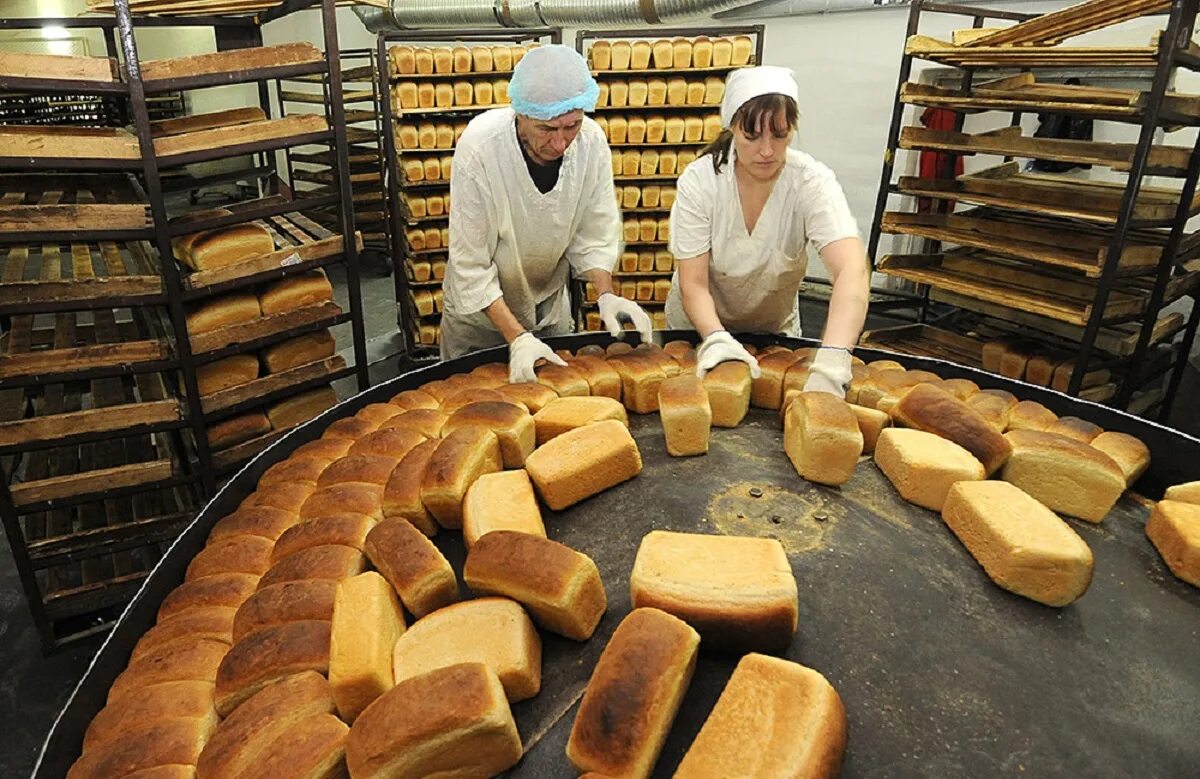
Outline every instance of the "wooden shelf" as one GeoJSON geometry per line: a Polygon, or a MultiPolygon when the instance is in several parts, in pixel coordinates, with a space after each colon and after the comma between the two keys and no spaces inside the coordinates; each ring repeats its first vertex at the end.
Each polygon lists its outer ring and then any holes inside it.
{"type": "Polygon", "coordinates": [[[1152,69],[1157,65],[1158,46],[1126,47],[1039,46],[959,46],[924,35],[912,35],[906,43],[905,53],[922,59],[961,68],[968,67],[1024,68],[1031,67],[1080,67],[1097,68],[1138,67],[1152,69]]]}
{"type": "Polygon", "coordinates": [[[346,360],[336,355],[330,358],[300,366],[280,373],[269,374],[243,384],[201,398],[203,411],[208,422],[228,417],[255,407],[262,406],[317,385],[330,382],[348,374],[346,360]]]}
{"type": "Polygon", "coordinates": [[[263,342],[300,327],[322,325],[341,316],[343,312],[334,302],[328,302],[304,307],[285,313],[264,317],[256,320],[190,336],[193,352],[200,355],[238,346],[245,350],[256,348],[263,342]]]}
{"type": "Polygon", "coordinates": [[[296,42],[278,45],[243,48],[183,57],[141,62],[142,77],[148,94],[240,83],[316,73],[325,70],[324,55],[315,45],[305,42],[296,42]]]}
{"type": "Polygon", "coordinates": [[[3,257],[3,279],[0,283],[0,315],[165,304],[162,279],[144,243],[120,244],[104,242],[98,244],[73,244],[65,249],[57,244],[15,246],[0,250],[3,257]]]}
{"type": "Polygon", "coordinates": [[[905,354],[932,357],[976,368],[982,368],[982,349],[983,343],[979,340],[925,324],[913,324],[864,332],[860,340],[860,345],[880,348],[905,354]]]}

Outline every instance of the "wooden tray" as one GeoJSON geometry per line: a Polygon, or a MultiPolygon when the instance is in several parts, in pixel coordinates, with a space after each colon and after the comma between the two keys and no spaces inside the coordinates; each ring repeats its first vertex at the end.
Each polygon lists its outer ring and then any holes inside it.
{"type": "Polygon", "coordinates": [[[137,161],[142,158],[136,136],[123,129],[43,126],[16,126],[0,125],[0,157],[22,159],[43,158],[67,160],[120,160],[137,161]]]}
{"type": "MultiPolygon", "coordinates": [[[[148,61],[141,63],[142,78],[145,82],[228,73],[234,73],[279,67],[323,62],[323,53],[314,45],[307,42],[293,42],[279,45],[234,49],[226,51],[182,57],[148,61]]],[[[232,5],[228,0],[221,0],[226,5],[232,5]]],[[[135,0],[130,6],[139,5],[135,0]]]]}
{"type": "Polygon", "coordinates": [[[151,122],[152,136],[156,138],[183,134],[225,127],[230,127],[267,120],[264,111],[258,107],[244,107],[151,122]]]}
{"type": "Polygon", "coordinates": [[[0,51],[0,79],[6,78],[43,80],[58,79],[69,81],[108,83],[117,81],[119,72],[115,58],[87,57],[0,51]]]}
{"type": "Polygon", "coordinates": [[[989,32],[961,45],[968,47],[988,47],[1004,45],[1054,45],[1066,38],[1083,34],[1147,15],[1166,12],[1171,6],[1170,0],[1089,0],[1057,11],[1047,13],[1005,29],[989,32]]]}
{"type": "MultiPolygon", "coordinates": [[[[1108,252],[1108,239],[1104,235],[1072,231],[1068,225],[1040,225],[1016,219],[1010,221],[952,214],[886,212],[883,216],[881,228],[886,233],[912,235],[982,249],[1002,255],[1081,272],[1090,277],[1100,277],[1108,252]]],[[[1117,266],[1126,273],[1144,273],[1153,271],[1161,258],[1163,247],[1129,242],[1123,249],[1117,266]]]]}
{"type": "Polygon", "coordinates": [[[191,341],[193,352],[199,354],[214,351],[238,344],[253,342],[301,327],[336,318],[342,314],[342,310],[333,302],[327,302],[317,305],[303,307],[286,313],[261,318],[253,321],[230,326],[192,336],[191,341]]]}
{"type": "MultiPolygon", "coordinates": [[[[969,134],[915,127],[906,127],[901,130],[900,146],[905,149],[945,151],[970,155],[987,154],[1106,166],[1118,171],[1130,171],[1136,147],[1130,144],[1036,138],[1022,136],[1020,127],[1009,127],[978,134],[969,134]]],[[[1160,145],[1152,147],[1149,156],[1149,172],[1160,175],[1185,176],[1192,149],[1176,146],[1160,145]]]]}
{"type": "Polygon", "coordinates": [[[201,398],[204,415],[208,415],[241,405],[259,398],[310,383],[323,378],[327,380],[346,369],[347,364],[344,358],[336,355],[330,358],[300,366],[280,373],[271,374],[211,395],[201,398]]]}
{"type": "Polygon", "coordinates": [[[57,244],[10,247],[4,255],[4,270],[0,282],[0,313],[24,313],[71,308],[119,307],[154,303],[163,297],[163,281],[144,243],[101,242],[97,244],[72,244],[64,250],[57,244]]]}
{"type": "Polygon", "coordinates": [[[58,232],[100,230],[114,231],[148,229],[147,206],[140,202],[124,177],[78,175],[69,177],[57,175],[30,174],[3,177],[0,184],[0,232],[58,232]]]}
{"type": "Polygon", "coordinates": [[[906,53],[919,58],[957,67],[1069,67],[1073,66],[1154,68],[1157,63],[1158,46],[1132,47],[977,46],[964,47],[923,35],[912,35],[906,43],[906,53]]]}
{"type": "MultiPolygon", "coordinates": [[[[955,250],[944,254],[928,255],[890,255],[883,258],[876,267],[880,272],[952,292],[1079,326],[1086,326],[1091,314],[1095,290],[1093,285],[1083,282],[1045,276],[983,252],[955,250]]],[[[1115,291],[1110,295],[1105,314],[1107,318],[1118,318],[1138,314],[1146,304],[1143,297],[1115,291]]]]}
{"type": "Polygon", "coordinates": [[[933,357],[976,368],[982,368],[982,341],[925,324],[911,324],[864,332],[860,340],[860,345],[875,347],[906,354],[933,357]]]}
{"type": "Polygon", "coordinates": [[[317,115],[293,115],[281,118],[247,123],[230,127],[222,127],[157,138],[154,142],[155,152],[161,158],[168,160],[172,157],[196,152],[214,150],[236,145],[258,143],[297,136],[326,132],[329,128],[325,118],[317,115]]]}
{"type": "MultiPolygon", "coordinates": [[[[1040,214],[1045,216],[1084,220],[1109,226],[1115,225],[1126,187],[1120,184],[1097,181],[1086,181],[1046,174],[1022,173],[1017,162],[1009,162],[987,170],[950,180],[906,176],[899,179],[901,193],[913,196],[956,201],[1040,214]]],[[[1135,204],[1134,217],[1136,225],[1168,225],[1173,222],[1179,198],[1179,191],[1165,188],[1142,186],[1135,204]]],[[[1200,212],[1200,193],[1196,194],[1190,208],[1192,216],[1200,212]]]]}

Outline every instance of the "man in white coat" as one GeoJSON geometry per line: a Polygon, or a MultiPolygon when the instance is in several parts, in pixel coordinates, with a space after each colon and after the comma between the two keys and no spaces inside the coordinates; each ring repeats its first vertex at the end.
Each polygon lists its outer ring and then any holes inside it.
{"type": "Polygon", "coordinates": [[[584,112],[594,110],[599,91],[584,59],[571,48],[556,45],[535,48],[524,57],[514,71],[509,88],[511,106],[487,111],[472,120],[456,145],[451,181],[450,241],[441,326],[441,355],[444,360],[505,343],[509,345],[509,377],[512,382],[535,381],[534,365],[540,360],[565,364],[540,338],[572,331],[568,287],[571,275],[591,281],[599,294],[598,307],[606,328],[615,336],[622,332],[622,319],[630,319],[647,343],[651,336],[651,319],[638,305],[613,294],[611,272],[618,258],[621,228],[614,190],[610,152],[604,132],[584,112]]]}

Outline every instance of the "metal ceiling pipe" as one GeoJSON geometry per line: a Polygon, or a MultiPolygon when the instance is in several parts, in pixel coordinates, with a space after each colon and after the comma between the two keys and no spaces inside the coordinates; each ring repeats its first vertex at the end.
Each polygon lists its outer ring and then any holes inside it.
{"type": "MultiPolygon", "coordinates": [[[[355,6],[353,10],[371,33],[397,30],[472,27],[610,26],[649,25],[703,18],[745,5],[751,0],[449,0],[394,0],[389,8],[355,6]]],[[[857,0],[870,5],[872,0],[857,0]]]]}

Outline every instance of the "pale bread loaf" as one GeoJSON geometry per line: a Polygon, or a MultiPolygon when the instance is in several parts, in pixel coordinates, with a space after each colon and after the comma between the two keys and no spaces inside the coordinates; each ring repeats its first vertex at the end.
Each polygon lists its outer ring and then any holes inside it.
{"type": "Polygon", "coordinates": [[[1006,431],[1019,429],[1046,430],[1058,420],[1058,416],[1040,403],[1025,400],[1018,403],[1010,413],[1006,431]]]}
{"type": "Polygon", "coordinates": [[[730,428],[735,427],[742,421],[749,408],[752,383],[749,364],[738,361],[730,361],[718,365],[707,373],[703,380],[703,386],[708,394],[712,415],[712,425],[716,427],[730,428]]]}
{"type": "Polygon", "coordinates": [[[1097,523],[1101,522],[1125,490],[1125,476],[1118,465],[1107,455],[1080,441],[1052,433],[1028,430],[1015,430],[1005,435],[1013,448],[1013,453],[1001,473],[1001,478],[1015,485],[1056,512],[1097,523]]]}
{"type": "Polygon", "coordinates": [[[874,456],[875,463],[906,501],[937,511],[941,510],[951,486],[960,481],[975,481],[987,478],[983,466],[968,450],[949,440],[921,430],[898,428],[890,428],[882,431],[877,441],[874,456]]]}
{"type": "MultiPolygon", "coordinates": [[[[961,401],[933,384],[922,384],[909,390],[894,409],[893,417],[900,425],[936,434],[961,446],[982,463],[988,476],[992,475],[1004,465],[1013,450],[1010,443],[967,402],[961,401]]],[[[983,394],[977,393],[971,400],[983,394]]]]}
{"type": "Polygon", "coordinates": [[[618,420],[605,420],[563,433],[537,449],[526,459],[526,468],[540,496],[552,510],[561,510],[637,475],[643,466],[640,453],[626,425],[618,420]]]}
{"type": "Polygon", "coordinates": [[[1145,532],[1173,574],[1193,586],[1200,587],[1200,505],[1172,500],[1163,500],[1156,504],[1147,523],[1145,532]]]}
{"type": "Polygon", "coordinates": [[[536,427],[536,444],[540,446],[561,434],[582,426],[609,419],[616,420],[628,425],[628,418],[625,409],[620,402],[609,397],[561,397],[548,403],[532,417],[536,427]]]}
{"type": "Polygon", "coordinates": [[[784,449],[797,472],[802,478],[818,483],[833,486],[843,484],[851,478],[863,450],[864,440],[854,413],[846,402],[828,393],[814,392],[802,392],[789,406],[784,418],[784,449]]]}
{"type": "Polygon", "coordinates": [[[463,539],[469,550],[484,534],[499,530],[515,531],[545,538],[546,533],[532,484],[527,473],[523,469],[485,474],[479,477],[468,490],[463,506],[463,539]]]}
{"type": "Polygon", "coordinates": [[[662,382],[659,389],[659,412],[668,454],[674,457],[700,455],[708,452],[713,416],[710,404],[710,396],[701,380],[694,373],[677,375],[662,382]]]}
{"type": "Polygon", "coordinates": [[[691,779],[723,779],[734,776],[750,779],[831,779],[839,775],[847,737],[846,713],[838,692],[819,672],[784,659],[753,653],[744,656],[738,663],[724,690],[681,762],[675,776],[691,779]]]}
{"type": "Polygon", "coordinates": [[[329,669],[329,682],[339,714],[344,721],[352,723],[367,706],[394,686],[392,667],[392,650],[396,641],[405,629],[404,617],[396,594],[389,583],[378,573],[372,571],[338,582],[332,617],[329,669]]]}
{"type": "Polygon", "coordinates": [[[1140,439],[1128,434],[1112,431],[1107,431],[1101,433],[1090,441],[1091,446],[1108,455],[1121,469],[1125,477],[1127,487],[1132,486],[1150,466],[1150,450],[1140,439]]]}
{"type": "Polygon", "coordinates": [[[629,583],[633,608],[654,607],[682,619],[698,631],[706,645],[728,651],[772,650],[787,646],[795,632],[798,621],[798,595],[796,582],[783,547],[777,540],[655,531],[642,538],[629,583]]]}
{"type": "Polygon", "coordinates": [[[468,662],[483,662],[497,674],[511,703],[536,696],[541,687],[541,642],[533,623],[520,604],[506,598],[484,597],[447,606],[418,620],[396,641],[393,658],[396,683],[437,669],[468,662]]]}
{"type": "Polygon", "coordinates": [[[436,546],[412,524],[403,519],[390,519],[380,523],[368,535],[364,545],[366,554],[374,566],[390,583],[407,609],[418,619],[458,600],[458,585],[452,567],[436,546]]]}
{"type": "Polygon", "coordinates": [[[578,772],[594,771],[605,776],[622,777],[648,777],[656,763],[693,674],[700,638],[696,631],[680,620],[657,609],[642,608],[634,610],[622,620],[598,660],[581,701],[567,746],[567,757],[578,772]]]}
{"type": "Polygon", "coordinates": [[[606,596],[598,568],[589,557],[566,546],[537,535],[507,530],[495,530],[477,541],[470,549],[464,569],[464,581],[476,593],[507,597],[523,605],[542,628],[574,640],[583,641],[590,638],[606,609],[606,596]]]}
{"type": "Polygon", "coordinates": [[[1178,501],[1196,504],[1200,504],[1200,481],[1195,481],[1172,486],[1167,489],[1163,499],[1173,501],[1178,501]]]}

